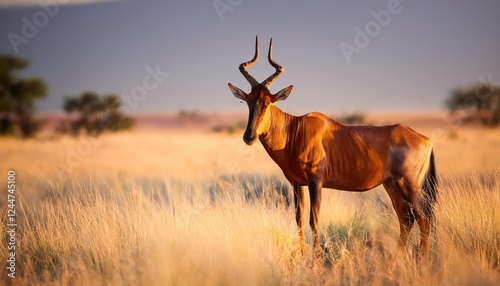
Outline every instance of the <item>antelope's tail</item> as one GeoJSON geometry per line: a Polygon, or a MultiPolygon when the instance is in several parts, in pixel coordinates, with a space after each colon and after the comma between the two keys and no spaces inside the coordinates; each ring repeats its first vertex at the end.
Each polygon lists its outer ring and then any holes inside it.
{"type": "Polygon", "coordinates": [[[436,202],[437,198],[437,180],[435,164],[434,155],[434,151],[431,151],[429,167],[425,176],[422,188],[424,198],[423,209],[424,215],[428,218],[431,223],[433,223],[435,218],[434,215],[434,206],[436,202]]]}

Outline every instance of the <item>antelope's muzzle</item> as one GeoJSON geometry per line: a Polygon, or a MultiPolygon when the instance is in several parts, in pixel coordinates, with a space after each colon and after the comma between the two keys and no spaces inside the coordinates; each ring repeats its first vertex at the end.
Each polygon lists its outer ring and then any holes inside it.
{"type": "Polygon", "coordinates": [[[252,132],[245,132],[243,139],[246,144],[250,146],[256,141],[256,135],[252,132]]]}

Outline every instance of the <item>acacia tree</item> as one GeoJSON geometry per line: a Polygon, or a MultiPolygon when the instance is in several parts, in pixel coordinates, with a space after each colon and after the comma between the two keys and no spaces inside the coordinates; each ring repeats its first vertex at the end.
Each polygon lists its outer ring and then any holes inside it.
{"type": "Polygon", "coordinates": [[[129,129],[134,123],[132,119],[121,112],[120,109],[122,103],[121,99],[118,95],[112,94],[101,96],[93,92],[83,92],[80,96],[74,97],[66,97],[64,104],[64,110],[68,113],[76,113],[77,117],[71,124],[71,130],[72,134],[77,135],[83,130],[88,134],[93,135],[98,135],[106,130],[115,131],[129,129]]]}
{"type": "Polygon", "coordinates": [[[134,120],[126,115],[122,112],[120,110],[122,103],[121,97],[117,95],[111,94],[103,97],[102,101],[104,106],[103,113],[103,118],[102,125],[106,127],[107,130],[113,131],[117,131],[129,129],[133,126],[134,120]]]}
{"type": "Polygon", "coordinates": [[[28,67],[29,63],[27,60],[9,55],[0,56],[0,134],[19,134],[23,137],[31,137],[37,132],[41,125],[34,117],[36,110],[35,101],[43,98],[47,96],[48,88],[45,82],[40,78],[22,78],[18,76],[17,72],[28,67]]]}
{"type": "Polygon", "coordinates": [[[467,122],[475,121],[479,121],[486,126],[496,126],[500,124],[500,86],[494,86],[490,84],[479,84],[466,88],[461,88],[453,90],[449,98],[445,102],[450,111],[455,114],[460,113],[463,120],[467,122]]]}

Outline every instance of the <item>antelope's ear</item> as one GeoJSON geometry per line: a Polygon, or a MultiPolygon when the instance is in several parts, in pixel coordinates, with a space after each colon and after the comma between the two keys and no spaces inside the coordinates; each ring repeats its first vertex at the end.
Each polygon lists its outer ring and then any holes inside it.
{"type": "Polygon", "coordinates": [[[293,85],[287,86],[289,87],[284,88],[275,94],[274,93],[272,101],[275,102],[285,100],[290,94],[293,88],[293,85]]]}
{"type": "Polygon", "coordinates": [[[228,83],[228,85],[231,91],[235,97],[242,100],[246,102],[247,100],[247,94],[243,91],[237,87],[233,85],[230,83],[228,83]]]}

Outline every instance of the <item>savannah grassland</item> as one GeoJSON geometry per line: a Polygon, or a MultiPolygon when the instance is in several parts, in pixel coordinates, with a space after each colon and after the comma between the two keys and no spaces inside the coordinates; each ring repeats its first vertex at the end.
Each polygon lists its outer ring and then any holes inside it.
{"type": "MultiPolygon", "coordinates": [[[[243,145],[240,130],[233,134],[202,131],[137,130],[126,133],[106,134],[99,138],[45,137],[23,141],[11,138],[0,138],[1,275],[0,284],[36,285],[296,285],[499,285],[500,278],[500,131],[475,127],[453,127],[416,120],[411,126],[434,139],[440,185],[438,202],[436,206],[437,232],[433,235],[430,255],[419,264],[414,256],[419,236],[415,227],[405,256],[398,259],[392,268],[387,265],[389,255],[395,248],[399,230],[396,216],[388,197],[382,187],[363,194],[325,190],[320,219],[321,242],[327,250],[322,260],[312,258],[311,239],[307,238],[309,250],[305,258],[300,253],[293,207],[287,207],[286,200],[276,191],[283,182],[288,187],[281,173],[258,143],[251,147],[243,145]],[[16,251],[16,279],[7,278],[7,172],[10,168],[17,172],[16,208],[17,214],[16,251]]],[[[307,225],[306,236],[312,234],[307,225]]]]}

